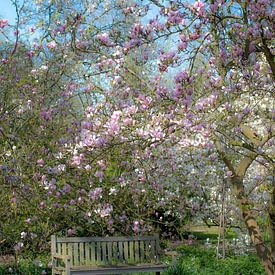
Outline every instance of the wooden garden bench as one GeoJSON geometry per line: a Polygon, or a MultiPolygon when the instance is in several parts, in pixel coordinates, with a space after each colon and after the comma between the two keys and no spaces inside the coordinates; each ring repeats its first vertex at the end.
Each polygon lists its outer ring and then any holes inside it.
{"type": "Polygon", "coordinates": [[[115,237],[72,237],[60,238],[55,236],[51,236],[51,254],[53,266],[52,269],[52,274],[72,275],[95,274],[115,274],[139,272],[156,272],[157,275],[169,266],[160,263],[159,256],[160,252],[159,241],[159,236],[156,234],[152,236],[115,237]]]}

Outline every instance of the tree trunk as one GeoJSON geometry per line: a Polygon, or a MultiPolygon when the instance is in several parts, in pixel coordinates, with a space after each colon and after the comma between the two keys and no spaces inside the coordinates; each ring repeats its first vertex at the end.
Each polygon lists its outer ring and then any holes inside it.
{"type": "MultiPolygon", "coordinates": [[[[269,209],[270,226],[271,245],[271,253],[273,264],[273,268],[275,265],[275,170],[272,176],[272,187],[271,200],[270,204],[269,209]]],[[[274,274],[275,272],[275,267],[274,269],[274,274]]]]}
{"type": "Polygon", "coordinates": [[[234,192],[237,198],[238,203],[242,214],[243,219],[248,230],[251,240],[254,245],[256,249],[257,254],[261,261],[264,267],[267,274],[271,275],[275,274],[275,269],[273,265],[272,256],[270,251],[264,243],[262,235],[257,221],[255,215],[251,209],[253,205],[249,202],[245,192],[243,182],[243,178],[236,176],[231,177],[231,182],[234,188],[234,192]]]}

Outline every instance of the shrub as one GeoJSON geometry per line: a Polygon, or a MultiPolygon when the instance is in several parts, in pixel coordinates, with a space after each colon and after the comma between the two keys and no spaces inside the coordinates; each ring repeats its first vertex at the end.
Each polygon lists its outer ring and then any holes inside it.
{"type": "Polygon", "coordinates": [[[252,254],[241,256],[231,256],[225,259],[217,259],[215,253],[215,249],[205,249],[194,247],[183,246],[179,249],[180,255],[179,259],[176,265],[167,271],[165,275],[193,275],[200,274],[209,275],[207,274],[216,275],[224,275],[222,274],[230,275],[234,275],[265,274],[264,270],[260,262],[256,256],[252,254]]]}

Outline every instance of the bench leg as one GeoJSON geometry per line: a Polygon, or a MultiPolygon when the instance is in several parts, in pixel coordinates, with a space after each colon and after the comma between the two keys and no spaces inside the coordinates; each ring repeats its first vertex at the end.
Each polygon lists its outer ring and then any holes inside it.
{"type": "Polygon", "coordinates": [[[160,274],[159,270],[157,273],[156,271],[156,275],[160,275],[160,274]]]}

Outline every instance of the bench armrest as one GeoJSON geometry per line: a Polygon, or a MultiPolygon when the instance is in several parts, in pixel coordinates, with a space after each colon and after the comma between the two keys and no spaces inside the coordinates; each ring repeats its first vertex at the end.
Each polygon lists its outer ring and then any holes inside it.
{"type": "Polygon", "coordinates": [[[70,261],[71,260],[70,256],[66,255],[54,254],[52,254],[52,265],[53,265],[52,267],[53,269],[59,267],[56,264],[56,259],[62,260],[63,261],[65,265],[65,269],[66,273],[64,273],[69,275],[70,273],[71,264],[70,261]]]}
{"type": "Polygon", "coordinates": [[[57,258],[55,259],[60,259],[64,261],[65,263],[66,260],[70,260],[70,256],[66,255],[54,254],[52,254],[52,258],[54,259],[57,258]]]}

